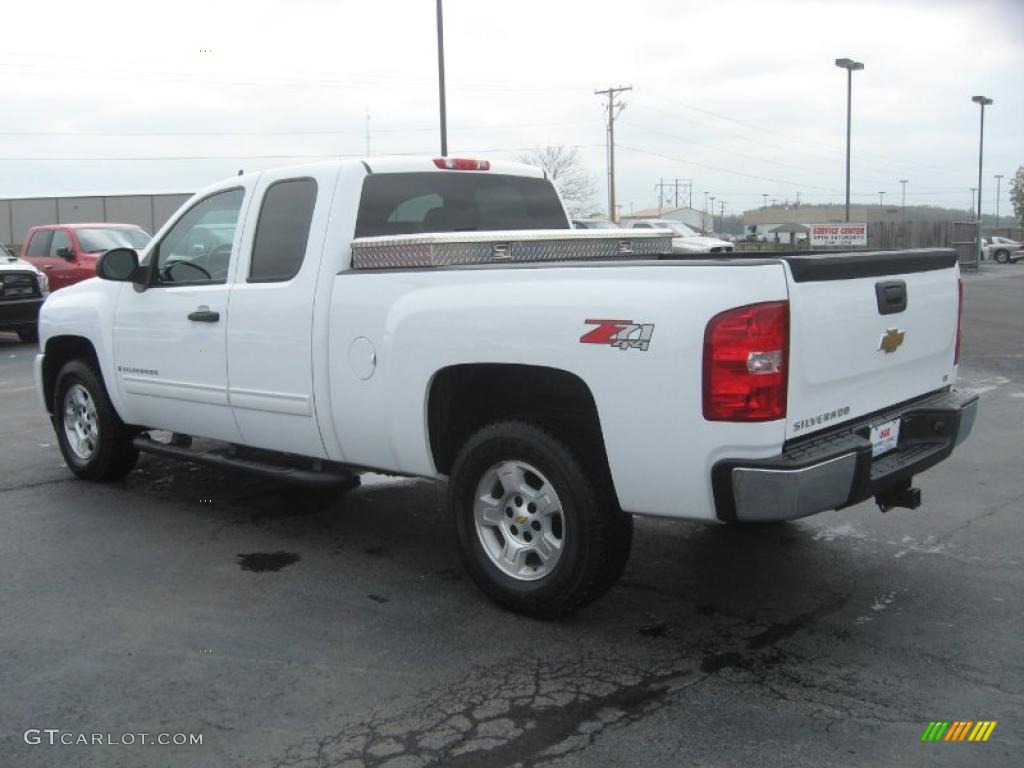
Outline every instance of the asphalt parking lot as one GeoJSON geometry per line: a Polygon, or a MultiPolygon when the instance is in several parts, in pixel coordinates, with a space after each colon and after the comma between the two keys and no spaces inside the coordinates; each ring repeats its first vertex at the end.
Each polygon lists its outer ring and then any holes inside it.
{"type": "Polygon", "coordinates": [[[901,765],[1021,765],[1024,724],[1024,265],[990,265],[967,278],[962,386],[981,392],[982,406],[973,436],[950,460],[920,478],[924,507],[882,515],[871,503],[775,528],[737,528],[640,520],[626,576],[605,598],[564,623],[543,623],[509,614],[488,603],[462,572],[447,532],[441,492],[428,482],[372,478],[349,496],[329,500],[273,483],[145,457],[127,480],[104,487],[74,480],[65,468],[31,383],[32,346],[0,333],[0,766],[57,766],[456,766],[901,765]],[[76,733],[202,733],[202,745],[29,745],[22,735],[30,728],[76,733]],[[987,743],[921,743],[922,732],[931,720],[999,721],[987,743]]]}

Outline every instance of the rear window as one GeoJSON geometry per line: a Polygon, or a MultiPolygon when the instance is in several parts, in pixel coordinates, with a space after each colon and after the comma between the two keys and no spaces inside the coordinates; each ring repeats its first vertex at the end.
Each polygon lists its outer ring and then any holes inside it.
{"type": "Polygon", "coordinates": [[[407,234],[473,231],[541,229],[569,229],[570,225],[552,184],[546,179],[483,173],[430,172],[369,175],[364,182],[357,219],[355,237],[365,237],[407,234]]]}
{"type": "Polygon", "coordinates": [[[89,253],[104,251],[120,247],[136,249],[144,248],[152,237],[140,228],[87,228],[85,229],[77,229],[75,233],[79,243],[81,251],[89,253]]]}

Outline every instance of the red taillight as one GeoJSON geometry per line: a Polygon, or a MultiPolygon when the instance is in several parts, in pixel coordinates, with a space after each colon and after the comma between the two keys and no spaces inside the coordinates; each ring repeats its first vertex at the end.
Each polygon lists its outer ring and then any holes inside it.
{"type": "Polygon", "coordinates": [[[960,361],[961,347],[961,335],[963,304],[963,284],[962,278],[958,280],[958,311],[956,331],[954,364],[958,365],[960,361]]]}
{"type": "Polygon", "coordinates": [[[785,417],[788,375],[789,309],[787,301],[754,304],[729,310],[712,318],[705,330],[703,364],[703,410],[705,419],[713,421],[736,421],[749,422],[775,420],[785,417]]]}
{"type": "Polygon", "coordinates": [[[440,169],[455,170],[471,170],[486,171],[490,169],[490,162],[486,160],[481,160],[462,158],[437,157],[433,161],[436,167],[440,169]]]}

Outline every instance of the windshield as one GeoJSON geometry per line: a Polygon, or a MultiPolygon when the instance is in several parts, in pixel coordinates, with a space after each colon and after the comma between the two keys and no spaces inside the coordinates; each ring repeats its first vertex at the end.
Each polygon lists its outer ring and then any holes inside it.
{"type": "Polygon", "coordinates": [[[697,232],[686,225],[678,222],[672,222],[666,224],[673,232],[676,235],[680,237],[688,237],[699,236],[697,232]]]}
{"type": "Polygon", "coordinates": [[[83,229],[75,230],[82,252],[98,252],[120,247],[139,249],[144,247],[149,243],[151,236],[140,228],[107,228],[83,229]]]}

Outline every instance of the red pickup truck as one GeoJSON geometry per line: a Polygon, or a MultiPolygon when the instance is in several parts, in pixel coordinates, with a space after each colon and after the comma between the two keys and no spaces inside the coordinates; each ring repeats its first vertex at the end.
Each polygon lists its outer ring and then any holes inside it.
{"type": "Polygon", "coordinates": [[[102,253],[113,248],[124,247],[140,250],[146,246],[152,236],[136,225],[109,223],[76,223],[68,224],[36,226],[29,229],[23,241],[22,258],[44,272],[49,280],[50,290],[54,291],[94,276],[96,261],[102,253]]]}

